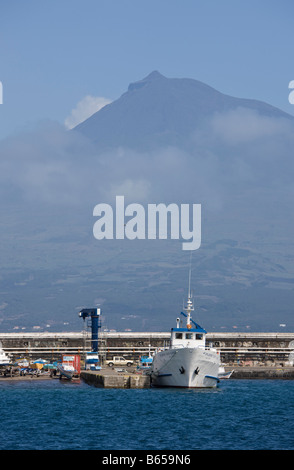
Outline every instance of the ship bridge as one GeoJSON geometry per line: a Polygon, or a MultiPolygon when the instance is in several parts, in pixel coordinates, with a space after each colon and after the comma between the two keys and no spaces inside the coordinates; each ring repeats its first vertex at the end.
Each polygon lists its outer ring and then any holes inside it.
{"type": "MultiPolygon", "coordinates": [[[[201,346],[205,347],[206,339],[206,331],[189,317],[189,322],[185,328],[180,327],[180,320],[181,319],[177,318],[177,327],[171,329],[171,347],[173,348],[182,347],[186,347],[193,348],[201,346]]],[[[188,316],[185,313],[181,312],[184,316],[188,316]]]]}

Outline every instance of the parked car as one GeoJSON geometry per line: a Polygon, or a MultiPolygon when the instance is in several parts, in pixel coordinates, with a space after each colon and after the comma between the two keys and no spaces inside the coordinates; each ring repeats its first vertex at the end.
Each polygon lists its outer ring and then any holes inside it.
{"type": "Polygon", "coordinates": [[[108,360],[104,363],[110,367],[116,366],[127,366],[129,367],[134,364],[133,363],[134,361],[124,358],[126,357],[120,356],[115,356],[111,359],[113,360],[108,360]]]}

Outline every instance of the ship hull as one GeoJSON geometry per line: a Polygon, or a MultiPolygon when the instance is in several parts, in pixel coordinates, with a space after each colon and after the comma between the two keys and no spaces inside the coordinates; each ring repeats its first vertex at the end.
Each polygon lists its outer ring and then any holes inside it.
{"type": "Polygon", "coordinates": [[[193,388],[215,388],[219,382],[218,375],[220,360],[218,351],[199,347],[197,348],[181,348],[164,350],[156,354],[153,361],[151,372],[152,386],[157,387],[170,387],[193,388]]]}

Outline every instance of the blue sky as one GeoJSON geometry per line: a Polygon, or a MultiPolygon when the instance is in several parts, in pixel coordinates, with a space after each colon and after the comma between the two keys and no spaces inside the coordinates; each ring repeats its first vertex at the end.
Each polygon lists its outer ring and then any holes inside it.
{"type": "Polygon", "coordinates": [[[294,79],[293,53],[294,45],[294,5],[292,0],[174,0],[60,0],[43,1],[37,0],[15,0],[8,2],[0,0],[1,17],[0,40],[0,80],[3,85],[3,103],[0,107],[0,138],[29,128],[41,120],[49,119],[63,124],[77,104],[88,95],[111,100],[118,98],[127,88],[129,83],[143,78],[153,70],[157,70],[167,77],[185,77],[198,79],[229,95],[263,100],[294,115],[294,106],[288,102],[288,83],[294,79]]]}

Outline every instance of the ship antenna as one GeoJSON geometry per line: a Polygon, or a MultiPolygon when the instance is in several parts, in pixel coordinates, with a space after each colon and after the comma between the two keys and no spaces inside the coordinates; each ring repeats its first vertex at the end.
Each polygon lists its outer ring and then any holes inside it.
{"type": "Polygon", "coordinates": [[[191,251],[190,260],[189,275],[189,279],[188,294],[188,298],[191,298],[191,257],[192,253],[191,251]]]}

